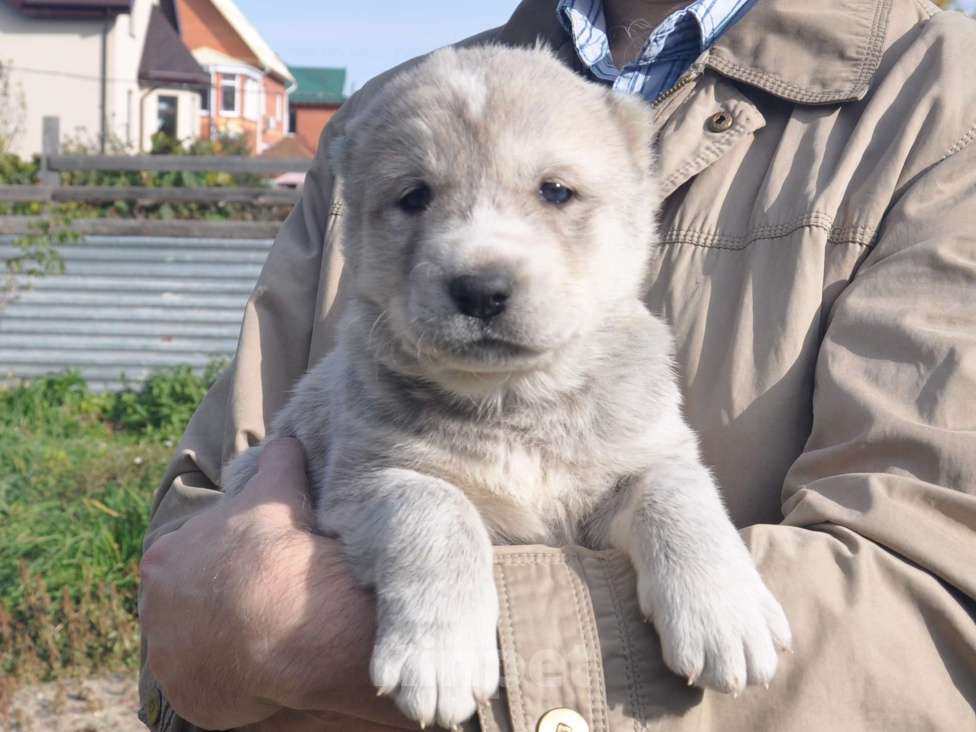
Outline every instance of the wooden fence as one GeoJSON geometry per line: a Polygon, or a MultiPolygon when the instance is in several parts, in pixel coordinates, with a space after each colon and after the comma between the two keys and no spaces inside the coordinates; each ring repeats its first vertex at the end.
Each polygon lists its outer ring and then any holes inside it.
{"type": "MultiPolygon", "coordinates": [[[[232,174],[276,175],[283,173],[306,173],[312,165],[310,160],[276,160],[235,156],[187,156],[153,155],[138,156],[62,155],[60,147],[60,126],[58,117],[45,117],[43,123],[43,151],[40,160],[39,185],[0,186],[0,203],[51,203],[64,202],[109,203],[117,201],[153,203],[244,204],[261,207],[294,205],[302,195],[300,189],[279,187],[212,187],[68,186],[61,185],[61,173],[74,171],[145,172],[173,171],[186,172],[222,172],[232,174]]],[[[206,221],[186,221],[135,219],[93,219],[73,221],[72,228],[83,234],[146,236],[188,236],[240,238],[272,238],[280,224],[274,222],[206,221]]],[[[0,234],[20,235],[28,232],[34,219],[22,216],[0,216],[0,234]]]]}

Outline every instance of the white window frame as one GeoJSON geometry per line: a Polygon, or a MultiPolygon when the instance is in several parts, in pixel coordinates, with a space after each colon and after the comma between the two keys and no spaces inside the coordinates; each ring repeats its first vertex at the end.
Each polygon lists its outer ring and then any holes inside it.
{"type": "Polygon", "coordinates": [[[180,94],[166,91],[168,92],[156,94],[157,123],[156,128],[156,133],[161,132],[161,127],[159,123],[161,100],[165,98],[173,100],[173,108],[174,116],[173,118],[174,126],[172,138],[176,140],[180,140],[180,94]]]}
{"type": "Polygon", "coordinates": [[[241,99],[242,93],[240,81],[241,75],[234,73],[227,73],[221,72],[219,95],[219,114],[223,117],[237,117],[241,116],[241,99]],[[224,103],[224,93],[226,87],[234,87],[234,109],[226,109],[224,103]]]}
{"type": "Polygon", "coordinates": [[[263,90],[263,74],[258,70],[248,65],[214,64],[207,67],[214,79],[216,74],[221,74],[221,81],[219,85],[212,85],[213,91],[211,98],[211,114],[215,117],[226,117],[233,118],[242,116],[243,79],[248,78],[256,82],[263,90]],[[223,92],[224,81],[227,76],[236,76],[237,84],[237,90],[235,96],[236,107],[234,111],[223,111],[223,92]]]}
{"type": "Polygon", "coordinates": [[[262,114],[263,90],[263,86],[260,82],[245,76],[242,91],[242,101],[240,105],[241,115],[246,119],[257,123],[261,121],[262,114]]]}

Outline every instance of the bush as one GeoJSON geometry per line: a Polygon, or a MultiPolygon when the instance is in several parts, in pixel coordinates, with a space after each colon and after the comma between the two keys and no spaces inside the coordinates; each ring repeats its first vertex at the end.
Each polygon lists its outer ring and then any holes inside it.
{"type": "MultiPolygon", "coordinates": [[[[38,165],[36,161],[23,161],[15,155],[0,153],[0,185],[35,185],[38,181],[38,165]]],[[[45,209],[41,203],[12,203],[0,202],[0,215],[37,215],[45,209]]]]}
{"type": "Polygon", "coordinates": [[[44,376],[17,388],[0,390],[0,430],[36,433],[45,437],[61,439],[83,435],[105,410],[110,398],[94,394],[76,372],[65,374],[44,376]]]}
{"type": "Polygon", "coordinates": [[[196,374],[188,367],[179,367],[159,372],[149,377],[139,391],[126,390],[114,396],[105,413],[112,422],[130,432],[150,437],[177,439],[184,429],[194,411],[214,381],[222,366],[218,361],[210,365],[202,376],[196,374]]]}
{"type": "Polygon", "coordinates": [[[136,614],[137,571],[152,495],[165,470],[173,445],[216,373],[216,365],[203,377],[182,368],[156,373],[142,389],[115,394],[94,394],[76,373],[45,376],[14,388],[0,389],[0,673],[23,681],[44,680],[96,671],[118,670],[136,665],[138,646],[136,614]]]}
{"type": "Polygon", "coordinates": [[[38,166],[37,161],[23,161],[13,154],[0,154],[0,185],[31,185],[37,182],[38,166]]]}
{"type": "MultiPolygon", "coordinates": [[[[263,177],[250,174],[237,175],[215,172],[148,171],[138,172],[109,171],[73,171],[62,173],[62,182],[68,185],[168,187],[182,187],[261,186],[266,182],[263,177]]],[[[241,136],[223,135],[212,141],[206,139],[194,140],[186,144],[158,132],[152,139],[151,155],[200,156],[246,156],[250,154],[246,139],[241,136]]],[[[98,142],[80,135],[66,136],[62,147],[65,155],[92,155],[98,153],[98,142]]],[[[135,152],[119,140],[111,140],[107,152],[113,155],[130,155],[135,152]]]]}

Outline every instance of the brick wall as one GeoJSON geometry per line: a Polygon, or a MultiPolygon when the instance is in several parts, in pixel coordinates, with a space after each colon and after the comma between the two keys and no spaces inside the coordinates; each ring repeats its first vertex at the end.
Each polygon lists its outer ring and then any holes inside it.
{"type": "Polygon", "coordinates": [[[272,77],[264,76],[265,104],[262,110],[263,118],[262,142],[264,146],[270,146],[281,140],[284,136],[288,113],[287,94],[285,85],[272,77]]]}
{"type": "Polygon", "coordinates": [[[316,106],[299,106],[294,106],[297,129],[292,131],[303,145],[313,152],[317,152],[319,138],[326,124],[338,110],[337,106],[322,107],[316,106]]]}

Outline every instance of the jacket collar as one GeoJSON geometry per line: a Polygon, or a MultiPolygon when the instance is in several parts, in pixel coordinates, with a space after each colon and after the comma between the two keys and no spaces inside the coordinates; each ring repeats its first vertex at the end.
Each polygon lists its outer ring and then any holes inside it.
{"type": "MultiPolygon", "coordinates": [[[[758,0],[748,13],[720,38],[701,60],[705,66],[722,75],[796,103],[812,105],[839,103],[863,98],[880,63],[892,0],[758,0]]],[[[557,0],[523,0],[507,24],[500,29],[498,40],[513,45],[531,45],[538,37],[548,41],[560,57],[568,60],[565,46],[573,47],[558,19],[556,11],[557,0]]]]}

